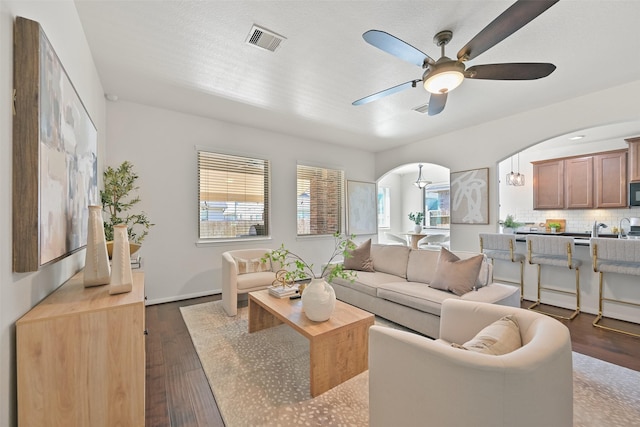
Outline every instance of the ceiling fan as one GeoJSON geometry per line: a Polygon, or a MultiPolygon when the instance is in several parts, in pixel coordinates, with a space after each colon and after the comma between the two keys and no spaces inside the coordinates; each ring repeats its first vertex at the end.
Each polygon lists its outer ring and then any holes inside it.
{"type": "Polygon", "coordinates": [[[422,82],[425,89],[431,94],[428,106],[428,115],[432,116],[444,111],[448,93],[460,85],[465,78],[492,80],[532,80],[546,77],[556,69],[555,65],[548,63],[508,63],[477,65],[466,69],[464,62],[473,59],[502,41],[534,19],[560,0],[518,0],[482,30],[458,52],[456,61],[445,56],[445,47],[453,35],[451,31],[441,31],[434,36],[434,43],[441,48],[441,56],[437,61],[409,44],[384,31],[370,30],[362,34],[365,41],[378,48],[401,59],[421,67],[425,69],[422,78],[406,82],[354,101],[352,105],[362,105],[401,91],[410,87],[416,87],[418,82],[422,82]]]}

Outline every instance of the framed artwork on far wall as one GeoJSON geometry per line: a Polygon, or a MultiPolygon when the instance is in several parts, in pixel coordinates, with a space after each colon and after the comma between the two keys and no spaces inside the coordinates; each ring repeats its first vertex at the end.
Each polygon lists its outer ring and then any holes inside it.
{"type": "Polygon", "coordinates": [[[450,175],[450,194],[451,224],[489,224],[489,183],[488,178],[489,172],[488,168],[476,169],[458,172],[452,172],[450,175]]]}
{"type": "Polygon", "coordinates": [[[64,258],[86,246],[88,221],[88,206],[99,204],[97,181],[97,130],[52,46],[38,22],[17,16],[14,25],[14,75],[13,164],[13,270],[17,272],[37,271],[41,267],[64,258]]]}
{"type": "Polygon", "coordinates": [[[347,208],[348,234],[361,235],[369,235],[377,233],[377,203],[376,184],[374,183],[355,181],[347,181],[347,208]]]}

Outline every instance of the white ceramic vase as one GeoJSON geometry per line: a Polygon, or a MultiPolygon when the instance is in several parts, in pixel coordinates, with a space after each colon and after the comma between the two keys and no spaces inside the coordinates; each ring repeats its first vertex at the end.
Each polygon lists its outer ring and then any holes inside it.
{"type": "Polygon", "coordinates": [[[130,258],[130,251],[128,239],[127,229],[126,225],[114,225],[114,239],[112,261],[112,270],[111,279],[109,283],[109,294],[117,294],[131,291],[133,282],[130,258]]]}
{"type": "Polygon", "coordinates": [[[308,318],[313,321],[321,322],[329,319],[335,307],[336,299],[334,289],[324,279],[320,278],[321,279],[312,279],[310,283],[305,287],[301,297],[303,310],[308,318]]]}
{"type": "Polygon", "coordinates": [[[422,229],[422,225],[418,224],[417,223],[414,227],[414,232],[417,234],[421,233],[422,229]]]}
{"type": "Polygon", "coordinates": [[[84,286],[87,287],[109,284],[111,271],[107,251],[106,240],[104,232],[104,224],[102,216],[102,207],[94,205],[87,206],[89,210],[87,236],[87,243],[85,257],[85,265],[83,275],[84,286]]]}

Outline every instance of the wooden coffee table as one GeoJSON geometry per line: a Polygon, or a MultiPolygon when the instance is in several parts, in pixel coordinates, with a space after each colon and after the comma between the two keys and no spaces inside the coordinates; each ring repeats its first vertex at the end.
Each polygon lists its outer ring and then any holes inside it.
{"type": "Polygon", "coordinates": [[[368,369],[368,331],[370,326],[374,324],[374,315],[365,311],[337,300],[335,309],[329,320],[322,322],[310,321],[303,312],[301,299],[291,300],[287,298],[277,298],[268,294],[268,290],[249,292],[249,309],[248,328],[250,333],[285,323],[291,327],[310,341],[310,396],[315,397],[368,369]]]}

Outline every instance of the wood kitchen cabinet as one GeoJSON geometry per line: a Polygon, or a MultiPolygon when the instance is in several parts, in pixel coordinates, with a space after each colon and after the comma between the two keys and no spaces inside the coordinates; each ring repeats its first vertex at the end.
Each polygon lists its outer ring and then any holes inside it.
{"type": "Polygon", "coordinates": [[[564,208],[564,160],[550,160],[548,161],[533,162],[533,205],[534,209],[560,209],[564,208]]]}
{"type": "Polygon", "coordinates": [[[629,182],[633,182],[640,181],[640,137],[625,139],[625,141],[629,144],[628,153],[629,179],[629,182]]]}
{"type": "Polygon", "coordinates": [[[621,150],[612,152],[604,153],[593,156],[594,164],[595,199],[595,208],[615,208],[627,206],[627,195],[628,187],[626,178],[627,176],[627,150],[621,150]]]}
{"type": "Polygon", "coordinates": [[[576,208],[585,209],[594,207],[593,196],[593,156],[580,157],[565,159],[564,164],[565,208],[576,208]]]}
{"type": "MultiPolygon", "coordinates": [[[[627,150],[615,150],[615,151],[596,153],[585,156],[571,157],[533,162],[533,177],[534,209],[579,209],[602,208],[615,208],[627,206],[627,150]]],[[[640,149],[640,138],[638,138],[638,146],[640,149]]]]}
{"type": "Polygon", "coordinates": [[[84,288],[81,271],[47,297],[16,322],[18,421],[20,426],[78,426],[87,427],[128,426],[141,427],[145,426],[145,337],[144,272],[134,272],[133,290],[128,293],[109,295],[107,286],[84,288]]]}

